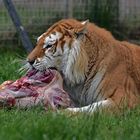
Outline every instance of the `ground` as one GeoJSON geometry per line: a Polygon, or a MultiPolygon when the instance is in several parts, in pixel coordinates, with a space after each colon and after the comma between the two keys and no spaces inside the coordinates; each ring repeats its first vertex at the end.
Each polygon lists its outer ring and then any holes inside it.
{"type": "MultiPolygon", "coordinates": [[[[46,112],[41,108],[35,108],[27,110],[11,109],[12,110],[2,109],[0,111],[0,140],[40,140],[98,140],[138,140],[140,137],[140,107],[132,110],[125,110],[123,114],[117,115],[105,114],[97,114],[99,113],[93,115],[79,114],[75,116],[71,116],[67,113],[51,112],[46,112]]],[[[14,80],[21,76],[17,70],[20,66],[17,60],[26,56],[25,52],[18,48],[13,48],[6,46],[0,48],[0,83],[4,82],[3,81],[11,79],[14,80]]]]}

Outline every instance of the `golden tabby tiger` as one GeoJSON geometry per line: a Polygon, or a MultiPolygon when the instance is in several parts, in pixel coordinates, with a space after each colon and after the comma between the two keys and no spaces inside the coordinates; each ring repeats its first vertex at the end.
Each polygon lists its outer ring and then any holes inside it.
{"type": "Polygon", "coordinates": [[[99,109],[111,109],[115,111],[123,109],[124,106],[130,108],[134,107],[140,103],[140,47],[136,45],[126,42],[122,42],[115,39],[111,34],[111,33],[103,29],[88,21],[81,22],[73,19],[66,19],[58,22],[53,25],[44,33],[37,39],[37,44],[34,50],[29,54],[28,59],[28,67],[31,68],[33,67],[41,71],[47,68],[56,68],[62,75],[65,83],[64,88],[69,93],[71,98],[75,104],[75,108],[68,108],[68,110],[76,112],[83,111],[88,111],[93,112],[99,109]]]}

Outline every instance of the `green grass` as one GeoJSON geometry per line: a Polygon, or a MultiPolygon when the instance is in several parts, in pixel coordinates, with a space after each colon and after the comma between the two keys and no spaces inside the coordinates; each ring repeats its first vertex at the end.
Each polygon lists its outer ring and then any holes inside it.
{"type": "MultiPolygon", "coordinates": [[[[11,109],[12,110],[2,109],[0,111],[0,140],[140,140],[140,107],[139,107],[131,111],[127,110],[123,114],[119,115],[101,114],[87,115],[83,114],[79,114],[75,116],[70,116],[66,113],[46,112],[41,108],[35,108],[27,110],[11,109]]],[[[5,46],[5,48],[0,48],[0,83],[6,80],[11,79],[15,80],[17,78],[22,76],[16,72],[20,65],[14,60],[18,58],[18,56],[25,56],[25,52],[20,49],[14,48],[10,48],[5,46]]]]}
{"type": "Polygon", "coordinates": [[[21,48],[5,46],[6,47],[0,46],[0,82],[2,82],[6,80],[14,80],[21,76],[18,71],[18,70],[20,67],[21,66],[20,63],[17,62],[20,60],[24,57],[25,59],[25,52],[20,50],[22,49],[21,48]]]}

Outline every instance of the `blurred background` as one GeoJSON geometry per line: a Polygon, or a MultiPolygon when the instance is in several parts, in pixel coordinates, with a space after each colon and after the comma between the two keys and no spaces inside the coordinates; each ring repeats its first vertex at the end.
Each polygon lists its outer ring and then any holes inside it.
{"type": "MultiPolygon", "coordinates": [[[[13,0],[13,3],[21,19],[23,25],[28,33],[31,40],[34,45],[36,41],[36,38],[46,31],[48,27],[52,25],[55,22],[61,19],[68,18],[75,18],[80,20],[84,20],[88,19],[93,22],[99,26],[107,29],[112,32],[112,33],[117,39],[124,40],[128,40],[135,43],[140,44],[140,0],[13,0]]],[[[21,42],[20,39],[4,5],[2,0],[0,0],[0,44],[9,42],[21,46],[21,42]]]]}

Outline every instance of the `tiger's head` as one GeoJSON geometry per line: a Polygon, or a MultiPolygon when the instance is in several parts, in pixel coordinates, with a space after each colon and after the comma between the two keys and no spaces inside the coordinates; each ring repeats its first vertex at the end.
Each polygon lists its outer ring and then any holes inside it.
{"type": "Polygon", "coordinates": [[[28,55],[27,59],[28,65],[30,68],[34,68],[41,71],[45,70],[49,68],[54,68],[61,72],[65,80],[69,83],[73,84],[77,84],[83,82],[85,78],[88,65],[88,59],[84,46],[86,46],[86,41],[85,37],[87,32],[88,20],[83,22],[78,21],[73,19],[65,19],[67,20],[62,20],[56,23],[52,26],[44,33],[37,39],[37,44],[33,51],[28,55]]]}

